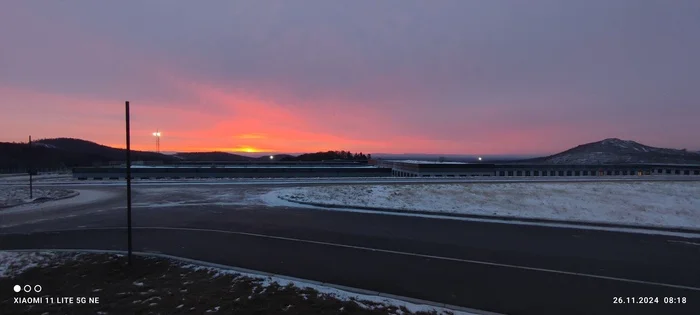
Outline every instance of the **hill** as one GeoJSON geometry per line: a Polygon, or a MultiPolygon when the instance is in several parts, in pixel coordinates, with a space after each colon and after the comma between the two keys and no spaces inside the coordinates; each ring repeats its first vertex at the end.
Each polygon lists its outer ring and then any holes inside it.
{"type": "MultiPolygon", "coordinates": [[[[0,143],[0,172],[16,172],[23,171],[31,166],[36,169],[63,169],[81,166],[104,165],[114,162],[125,162],[125,149],[114,148],[102,145],[89,141],[71,138],[39,139],[32,143],[31,151],[26,143],[0,143]]],[[[178,153],[171,155],[145,151],[132,151],[132,161],[141,161],[168,164],[176,163],[219,162],[270,161],[269,156],[255,158],[223,152],[202,152],[178,153]]],[[[353,161],[366,161],[368,156],[342,151],[329,151],[306,154],[295,156],[284,154],[274,155],[272,161],[330,161],[334,160],[353,161]]]]}
{"type": "MultiPolygon", "coordinates": [[[[125,158],[125,150],[106,146],[85,140],[69,138],[41,139],[33,143],[31,150],[26,143],[0,143],[0,172],[24,170],[31,164],[36,169],[55,169],[100,164],[104,165],[113,162],[123,162],[125,158]]],[[[615,164],[638,163],[689,164],[700,164],[700,152],[653,147],[641,144],[634,141],[611,138],[600,141],[581,145],[563,152],[549,156],[515,161],[518,163],[567,164],[615,164]]],[[[132,151],[132,160],[167,164],[176,163],[217,161],[222,162],[269,161],[269,155],[256,158],[222,152],[203,152],[177,153],[172,155],[143,151],[132,151]]],[[[329,151],[304,154],[296,156],[285,154],[274,155],[273,161],[367,161],[370,156],[365,154],[342,151],[329,151]]]]}
{"type": "MultiPolygon", "coordinates": [[[[106,164],[113,161],[125,161],[125,150],[105,146],[92,142],[79,139],[65,138],[57,138],[55,139],[44,139],[33,142],[31,148],[25,143],[0,143],[0,170],[9,170],[25,169],[31,166],[37,169],[59,169],[80,166],[88,166],[96,164],[106,164]]],[[[137,161],[148,161],[171,162],[177,159],[172,156],[152,152],[132,151],[132,160],[137,161]]]]}
{"type": "Polygon", "coordinates": [[[43,168],[56,169],[82,165],[91,165],[93,160],[99,160],[99,156],[62,150],[47,146],[39,145],[34,145],[30,151],[29,147],[25,144],[15,143],[0,143],[0,170],[7,172],[14,172],[28,168],[30,164],[37,168],[43,168]]]}
{"type": "MultiPolygon", "coordinates": [[[[53,148],[65,151],[73,152],[97,156],[101,157],[100,161],[121,161],[126,159],[126,154],[125,149],[120,149],[102,145],[89,141],[71,138],[57,138],[53,139],[43,139],[35,142],[33,146],[43,146],[49,148],[53,148]]],[[[137,161],[176,161],[177,159],[173,156],[147,151],[138,151],[132,150],[132,160],[137,161]]]]}
{"type": "Polygon", "coordinates": [[[685,164],[700,164],[700,153],[685,150],[660,148],[645,145],[629,140],[623,140],[615,138],[610,138],[601,141],[580,145],[576,147],[554,155],[538,158],[518,161],[520,162],[550,164],[616,164],[639,163],[685,164]]]}

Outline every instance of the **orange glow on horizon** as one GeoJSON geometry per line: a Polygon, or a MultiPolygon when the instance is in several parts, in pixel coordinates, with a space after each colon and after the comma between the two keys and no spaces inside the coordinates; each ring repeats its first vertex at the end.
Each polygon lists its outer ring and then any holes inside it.
{"type": "MultiPolygon", "coordinates": [[[[239,146],[235,147],[187,147],[183,148],[179,147],[175,149],[160,148],[162,152],[177,152],[181,153],[194,152],[216,152],[239,153],[274,153],[279,151],[271,149],[267,149],[259,148],[251,146],[239,146]]],[[[142,151],[155,152],[155,145],[136,145],[132,144],[131,149],[135,151],[142,151]]],[[[125,149],[125,144],[104,144],[107,146],[121,149],[125,149]]]]}
{"type": "MultiPolygon", "coordinates": [[[[569,148],[568,143],[574,144],[597,140],[584,137],[577,140],[561,140],[581,128],[575,124],[546,125],[512,130],[496,130],[481,138],[452,139],[404,131],[402,123],[386,118],[386,113],[370,107],[362,108],[361,115],[339,115],[340,109],[355,106],[352,101],[336,98],[301,101],[284,99],[271,93],[258,94],[232,89],[223,88],[216,84],[202,83],[176,84],[184,94],[191,94],[193,98],[167,102],[155,100],[131,100],[132,128],[132,150],[156,152],[153,129],[163,130],[160,152],[207,152],[216,151],[251,154],[276,153],[308,153],[335,150],[369,153],[421,153],[444,154],[516,154],[553,153],[569,148]],[[533,146],[530,139],[548,139],[533,146]]],[[[117,148],[124,148],[123,100],[108,98],[96,98],[92,96],[61,94],[18,88],[0,86],[4,99],[6,116],[14,119],[0,119],[0,134],[6,137],[0,141],[19,141],[25,139],[24,134],[31,134],[35,139],[65,137],[78,138],[117,148]]]]}
{"type": "Polygon", "coordinates": [[[220,151],[229,152],[234,152],[253,153],[274,152],[276,152],[274,150],[266,149],[261,149],[250,146],[239,146],[234,148],[230,148],[220,149],[220,151]]]}

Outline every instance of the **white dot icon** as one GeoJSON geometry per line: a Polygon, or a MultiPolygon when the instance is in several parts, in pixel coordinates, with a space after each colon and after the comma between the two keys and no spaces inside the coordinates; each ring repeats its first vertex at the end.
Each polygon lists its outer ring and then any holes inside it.
{"type": "Polygon", "coordinates": [[[13,288],[16,293],[20,292],[22,288],[21,287],[20,285],[15,285],[13,288]]]}

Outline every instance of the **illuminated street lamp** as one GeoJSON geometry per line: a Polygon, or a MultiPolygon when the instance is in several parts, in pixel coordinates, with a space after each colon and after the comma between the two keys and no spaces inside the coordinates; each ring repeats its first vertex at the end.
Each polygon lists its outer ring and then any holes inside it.
{"type": "Polygon", "coordinates": [[[271,155],[270,157],[269,155],[269,159],[272,160],[274,159],[274,156],[271,155]]]}
{"type": "Polygon", "coordinates": [[[478,161],[482,161],[482,157],[478,157],[478,161]]]}
{"type": "Polygon", "coordinates": [[[161,132],[157,131],[152,134],[155,138],[156,142],[156,152],[159,153],[160,151],[160,142],[161,132]]]}

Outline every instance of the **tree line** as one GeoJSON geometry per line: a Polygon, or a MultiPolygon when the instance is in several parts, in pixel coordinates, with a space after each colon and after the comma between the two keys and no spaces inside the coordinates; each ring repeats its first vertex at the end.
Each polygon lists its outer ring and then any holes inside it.
{"type": "Polygon", "coordinates": [[[285,161],[319,161],[332,160],[355,161],[366,161],[372,158],[370,153],[366,155],[361,152],[357,153],[353,153],[349,151],[331,151],[311,153],[304,154],[294,157],[285,157],[280,160],[285,161]]]}

